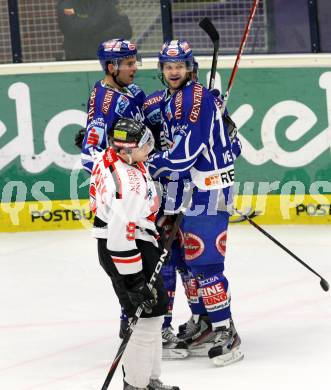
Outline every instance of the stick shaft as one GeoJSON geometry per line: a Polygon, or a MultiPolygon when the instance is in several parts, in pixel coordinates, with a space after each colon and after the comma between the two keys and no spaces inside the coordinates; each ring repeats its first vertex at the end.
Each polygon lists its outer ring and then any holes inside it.
{"type": "Polygon", "coordinates": [[[253,226],[273,242],[287,253],[297,261],[300,263],[310,271],[320,278],[323,279],[321,275],[320,275],[313,269],[301,259],[285,246],[269,233],[256,223],[248,216],[235,209],[235,211],[239,214],[253,226]]]}
{"type": "Polygon", "coordinates": [[[224,96],[223,104],[222,105],[222,114],[224,113],[234,81],[238,68],[239,64],[245,45],[247,41],[251,26],[255,15],[259,0],[254,0],[253,4],[252,5],[247,23],[244,32],[238,52],[236,58],[235,62],[228,84],[227,90],[224,96]]]}

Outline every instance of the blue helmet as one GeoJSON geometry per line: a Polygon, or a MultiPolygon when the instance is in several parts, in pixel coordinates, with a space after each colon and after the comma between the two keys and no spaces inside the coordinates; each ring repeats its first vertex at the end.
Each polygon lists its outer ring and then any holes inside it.
{"type": "Polygon", "coordinates": [[[173,41],[168,41],[164,43],[159,53],[159,62],[161,69],[164,62],[185,62],[189,70],[193,70],[193,53],[191,48],[189,44],[186,40],[171,40],[173,41]]]}
{"type": "Polygon", "coordinates": [[[113,39],[106,41],[102,42],[98,47],[97,56],[104,71],[108,70],[107,69],[107,63],[111,62],[118,65],[121,60],[125,58],[130,57],[137,55],[137,50],[135,44],[134,44],[127,40],[121,39],[113,39]]]}

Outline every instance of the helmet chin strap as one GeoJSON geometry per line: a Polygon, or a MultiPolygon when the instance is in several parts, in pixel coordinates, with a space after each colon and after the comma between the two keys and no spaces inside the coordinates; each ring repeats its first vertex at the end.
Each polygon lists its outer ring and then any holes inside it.
{"type": "Polygon", "coordinates": [[[123,88],[127,86],[127,84],[122,82],[123,81],[120,81],[118,77],[120,72],[121,71],[117,70],[116,74],[111,74],[111,75],[113,78],[116,84],[121,88],[123,88]]]}

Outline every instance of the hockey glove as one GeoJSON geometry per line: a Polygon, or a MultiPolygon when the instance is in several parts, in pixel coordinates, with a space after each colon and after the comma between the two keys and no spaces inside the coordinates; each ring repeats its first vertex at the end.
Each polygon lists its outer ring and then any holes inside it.
{"type": "Polygon", "coordinates": [[[215,88],[213,89],[210,90],[210,91],[213,96],[217,98],[221,95],[220,90],[219,90],[215,88]]]}
{"type": "Polygon", "coordinates": [[[80,149],[82,148],[82,144],[85,136],[86,130],[85,128],[81,129],[80,129],[78,133],[75,136],[75,145],[80,149]]]}
{"type": "Polygon", "coordinates": [[[236,125],[230,117],[229,115],[225,115],[223,118],[225,124],[228,132],[231,143],[233,141],[237,134],[237,129],[236,125]]]}
{"type": "Polygon", "coordinates": [[[125,276],[125,282],[127,286],[128,290],[128,295],[131,302],[133,306],[137,307],[141,305],[146,313],[151,313],[152,309],[157,303],[157,292],[154,287],[151,291],[147,285],[144,274],[141,272],[136,273],[138,274],[128,275],[125,276]]]}

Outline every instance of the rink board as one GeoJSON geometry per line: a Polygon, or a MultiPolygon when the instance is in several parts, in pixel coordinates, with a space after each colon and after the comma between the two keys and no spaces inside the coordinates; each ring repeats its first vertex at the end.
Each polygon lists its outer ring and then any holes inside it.
{"type": "MultiPolygon", "coordinates": [[[[268,55],[268,56],[243,56],[228,107],[239,129],[239,135],[243,146],[242,155],[236,160],[236,178],[235,193],[239,195],[238,208],[244,211],[252,207],[262,214],[255,219],[264,224],[310,223],[315,224],[330,224],[331,163],[331,55],[268,55]],[[292,193],[296,194],[295,203],[291,197],[292,193]]],[[[86,106],[88,95],[96,80],[101,78],[100,65],[95,61],[0,65],[0,231],[21,231],[51,229],[72,229],[90,226],[91,217],[86,200],[88,196],[89,176],[81,169],[79,151],[73,142],[75,133],[86,124],[86,106]]],[[[136,82],[148,93],[163,87],[157,77],[157,59],[143,60],[143,67],[138,72],[136,82]]],[[[235,57],[220,57],[215,86],[224,90],[235,61],[235,57]]],[[[202,57],[198,59],[200,67],[199,79],[203,84],[208,85],[211,58],[202,57]]]]}
{"type": "MultiPolygon", "coordinates": [[[[0,205],[0,232],[36,231],[41,230],[72,229],[90,229],[92,226],[93,216],[89,209],[89,205],[88,200],[58,200],[59,201],[35,202],[26,202],[6,203],[0,205]]],[[[253,220],[259,224],[327,224],[331,222],[331,195],[296,195],[294,199],[293,195],[243,196],[240,195],[235,197],[235,205],[237,209],[243,212],[248,213],[254,209],[258,215],[253,220]]],[[[230,220],[234,222],[238,220],[239,216],[235,214],[230,220]]]]}

